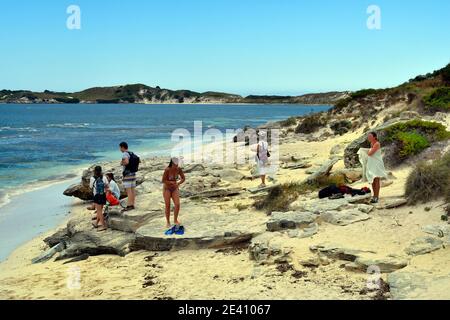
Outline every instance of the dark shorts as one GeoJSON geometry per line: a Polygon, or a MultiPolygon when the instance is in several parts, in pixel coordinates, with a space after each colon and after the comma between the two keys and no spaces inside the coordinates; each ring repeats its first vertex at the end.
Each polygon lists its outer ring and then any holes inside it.
{"type": "Polygon", "coordinates": [[[105,205],[106,203],[106,194],[98,194],[94,196],[94,203],[100,205],[105,205]]]}

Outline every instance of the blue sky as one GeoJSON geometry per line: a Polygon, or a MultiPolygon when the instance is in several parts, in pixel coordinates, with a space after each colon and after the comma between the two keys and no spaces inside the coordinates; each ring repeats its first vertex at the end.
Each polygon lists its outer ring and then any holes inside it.
{"type": "Polygon", "coordinates": [[[189,0],[70,0],[0,0],[0,88],[16,89],[76,91],[95,86],[105,86],[129,83],[140,83],[174,89],[210,90],[249,94],[297,94],[335,90],[354,90],[371,87],[379,88],[397,85],[414,76],[440,68],[450,62],[450,0],[189,0]],[[366,26],[367,6],[377,4],[381,10],[381,30],[369,30],[366,26]],[[66,29],[67,7],[76,3],[81,9],[81,30],[66,29]]]}

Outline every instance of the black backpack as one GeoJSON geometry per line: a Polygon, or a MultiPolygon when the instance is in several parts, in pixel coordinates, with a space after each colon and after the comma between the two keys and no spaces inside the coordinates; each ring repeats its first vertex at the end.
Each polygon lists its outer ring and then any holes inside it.
{"type": "Polygon", "coordinates": [[[126,166],[125,171],[127,171],[132,173],[136,173],[139,169],[140,159],[137,155],[132,152],[128,152],[129,156],[130,156],[128,165],[126,166]]]}

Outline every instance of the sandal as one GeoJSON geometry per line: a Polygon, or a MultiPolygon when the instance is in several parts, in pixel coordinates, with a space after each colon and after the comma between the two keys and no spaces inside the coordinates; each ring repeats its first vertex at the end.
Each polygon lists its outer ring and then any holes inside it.
{"type": "Polygon", "coordinates": [[[107,227],[102,225],[97,228],[97,232],[100,232],[108,230],[107,229],[107,227]]]}
{"type": "Polygon", "coordinates": [[[174,234],[175,233],[177,235],[184,235],[184,226],[180,225],[181,226],[175,226],[174,234]]]}
{"type": "Polygon", "coordinates": [[[175,225],[169,229],[166,231],[165,230],[165,235],[172,235],[176,232],[175,231],[176,226],[175,225]]]}
{"type": "Polygon", "coordinates": [[[92,223],[92,226],[97,229],[99,226],[98,224],[94,223],[92,223]]]}
{"type": "Polygon", "coordinates": [[[128,211],[134,210],[136,208],[133,206],[128,206],[120,211],[123,212],[121,213],[128,211]]]}

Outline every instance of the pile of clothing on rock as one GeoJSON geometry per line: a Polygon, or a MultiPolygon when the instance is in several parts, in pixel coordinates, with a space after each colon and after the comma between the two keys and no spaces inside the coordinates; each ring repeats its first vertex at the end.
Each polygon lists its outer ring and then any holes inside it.
{"type": "Polygon", "coordinates": [[[364,187],[360,189],[355,189],[345,185],[335,186],[337,185],[333,184],[329,186],[324,188],[319,191],[319,198],[321,199],[325,198],[334,199],[344,198],[345,195],[348,194],[352,196],[370,194],[372,190],[368,189],[370,188],[364,187]]]}

